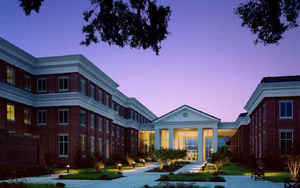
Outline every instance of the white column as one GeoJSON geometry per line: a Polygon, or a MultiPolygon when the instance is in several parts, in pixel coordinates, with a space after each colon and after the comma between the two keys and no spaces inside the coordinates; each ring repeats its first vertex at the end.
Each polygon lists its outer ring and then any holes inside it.
{"type": "Polygon", "coordinates": [[[169,128],[168,131],[169,129],[169,148],[172,149],[174,148],[174,132],[173,128],[169,128]]]}
{"type": "Polygon", "coordinates": [[[218,128],[213,128],[213,152],[216,152],[218,148],[218,128]]]}
{"type": "Polygon", "coordinates": [[[155,141],[154,146],[155,146],[155,150],[156,150],[160,149],[161,145],[160,147],[160,138],[161,140],[160,135],[160,129],[155,129],[155,136],[154,137],[155,141]]]}
{"type": "Polygon", "coordinates": [[[203,160],[203,130],[202,128],[198,128],[198,162],[199,160],[202,164],[203,160]]]}

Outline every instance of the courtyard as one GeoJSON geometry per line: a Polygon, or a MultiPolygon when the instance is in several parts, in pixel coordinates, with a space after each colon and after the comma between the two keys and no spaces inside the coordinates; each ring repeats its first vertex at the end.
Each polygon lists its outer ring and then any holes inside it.
{"type": "MultiPolygon", "coordinates": [[[[162,175],[166,175],[170,173],[160,173],[146,172],[151,169],[156,167],[160,164],[156,163],[153,163],[145,167],[140,167],[133,169],[123,171],[123,177],[117,179],[109,180],[65,180],[59,179],[59,174],[50,175],[38,177],[22,178],[8,181],[11,182],[21,182],[39,184],[55,184],[58,182],[64,183],[67,188],[96,188],[100,187],[119,188],[119,187],[126,188],[138,188],[142,187],[146,185],[152,186],[159,185],[163,185],[167,183],[175,184],[180,183],[197,185],[205,187],[210,187],[212,188],[217,185],[223,186],[226,188],[240,188],[242,184],[244,188],[250,188],[254,187],[265,188],[275,188],[284,187],[284,183],[277,183],[265,180],[260,181],[256,181],[249,176],[245,171],[240,171],[236,174],[241,174],[246,173],[243,175],[224,175],[225,182],[160,182],[155,180],[159,179],[162,175]]],[[[192,173],[199,172],[201,166],[199,162],[195,162],[185,165],[184,167],[174,172],[174,174],[185,173],[189,172],[192,173]]],[[[235,167],[230,167],[232,171],[236,171],[235,167]]]]}

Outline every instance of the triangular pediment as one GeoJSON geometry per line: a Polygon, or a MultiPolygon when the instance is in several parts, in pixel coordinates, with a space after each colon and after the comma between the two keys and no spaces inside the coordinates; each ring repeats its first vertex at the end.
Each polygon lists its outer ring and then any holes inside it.
{"type": "Polygon", "coordinates": [[[220,121],[220,119],[201,111],[191,107],[187,105],[184,105],[162,116],[154,121],[155,123],[162,122],[178,122],[197,121],[220,121]]]}

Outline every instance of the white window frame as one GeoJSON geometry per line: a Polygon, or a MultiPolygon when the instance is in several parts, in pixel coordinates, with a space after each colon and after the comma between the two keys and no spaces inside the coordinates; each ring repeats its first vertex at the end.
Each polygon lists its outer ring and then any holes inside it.
{"type": "MultiPolygon", "coordinates": [[[[293,119],[293,101],[291,100],[282,100],[280,101],[279,102],[279,115],[280,119],[293,119]],[[291,103],[292,108],[291,111],[291,113],[292,111],[291,116],[281,116],[281,104],[283,104],[284,103],[291,103]]],[[[286,108],[285,110],[287,110],[286,108]]]]}
{"type": "Polygon", "coordinates": [[[42,93],[47,92],[47,78],[38,78],[37,81],[37,86],[36,84],[37,88],[37,92],[42,93]],[[43,89],[39,88],[39,81],[44,81],[45,83],[45,85],[43,89]]]}
{"type": "Polygon", "coordinates": [[[70,114],[69,113],[69,109],[58,109],[58,124],[61,125],[68,125],[69,123],[70,117],[69,119],[70,114]],[[65,117],[63,113],[63,117],[64,122],[60,122],[60,112],[63,112],[64,113],[67,112],[67,119],[66,123],[64,118],[65,117]]]}
{"type": "Polygon", "coordinates": [[[293,146],[294,142],[293,144],[294,136],[294,130],[292,129],[279,129],[279,143],[280,151],[280,155],[285,155],[287,154],[282,154],[281,151],[281,140],[291,140],[289,139],[281,139],[281,133],[284,132],[286,133],[291,132],[292,134],[292,136],[291,141],[293,146]]]}
{"type": "Polygon", "coordinates": [[[95,138],[96,137],[92,136],[90,138],[90,150],[91,154],[94,154],[95,152],[95,138]]]}
{"type": "Polygon", "coordinates": [[[102,117],[98,117],[98,131],[101,132],[103,131],[103,118],[102,117]]]}
{"type": "Polygon", "coordinates": [[[47,110],[37,110],[37,125],[39,126],[43,126],[47,125],[47,110]],[[45,122],[40,122],[39,119],[39,113],[44,113],[45,115],[44,120],[45,118],[45,122]]]}
{"type": "Polygon", "coordinates": [[[13,67],[9,66],[7,66],[6,75],[6,81],[7,83],[12,85],[16,85],[16,76],[15,69],[13,67]],[[12,82],[14,83],[9,82],[8,79],[7,70],[10,70],[12,73],[12,80],[13,78],[12,82]]]}
{"type": "Polygon", "coordinates": [[[86,96],[87,95],[86,88],[86,83],[87,83],[85,79],[81,78],[80,81],[80,92],[81,94],[86,96]],[[83,86],[84,84],[84,88],[83,86]]]}
{"type": "Polygon", "coordinates": [[[86,121],[87,117],[86,119],[87,115],[86,117],[87,113],[87,112],[83,110],[80,110],[80,124],[82,127],[86,127],[86,123],[87,123],[86,121]],[[81,122],[81,114],[84,113],[85,114],[84,123],[81,122]]]}
{"type": "MultiPolygon", "coordinates": [[[[67,136],[67,141],[66,143],[63,138],[63,143],[63,148],[65,143],[68,145],[66,153],[69,153],[69,151],[68,151],[70,147],[69,146],[69,134],[67,133],[60,133],[62,134],[58,134],[58,150],[59,158],[68,158],[68,154],[64,155],[66,154],[60,154],[60,142],[61,144],[60,139],[60,137],[63,136],[63,137],[67,136]]],[[[65,149],[64,147],[63,150],[65,149]]]]}
{"type": "Polygon", "coordinates": [[[80,137],[80,148],[82,156],[82,157],[86,157],[86,140],[87,136],[85,134],[81,134],[80,137]]]}
{"type": "Polygon", "coordinates": [[[102,138],[98,138],[98,152],[101,154],[103,154],[103,139],[102,138]]]}
{"type": "Polygon", "coordinates": [[[90,83],[89,86],[90,97],[95,100],[95,86],[94,85],[90,83]]]}
{"type": "Polygon", "coordinates": [[[6,115],[7,121],[14,122],[16,121],[16,110],[15,105],[11,103],[7,103],[6,106],[6,115]],[[7,109],[8,105],[13,107],[14,117],[14,119],[9,119],[8,116],[8,110],[7,109]]]}
{"type": "Polygon", "coordinates": [[[25,81],[24,89],[28,91],[31,91],[32,89],[32,77],[26,74],[24,75],[25,81]]]}
{"type": "Polygon", "coordinates": [[[26,108],[25,106],[24,111],[24,124],[27,125],[31,125],[32,123],[32,110],[30,108],[26,108]],[[26,116],[25,118],[25,112],[27,109],[29,117],[29,121],[28,124],[25,120],[26,116]]]}
{"type": "Polygon", "coordinates": [[[90,115],[90,128],[93,128],[94,130],[95,126],[95,116],[92,112],[90,115]]]}
{"type": "Polygon", "coordinates": [[[69,81],[69,77],[67,76],[61,76],[57,78],[58,82],[58,91],[60,92],[64,92],[69,91],[69,84],[70,86],[69,81]],[[63,89],[60,88],[60,80],[63,80],[62,82],[63,84],[63,89]],[[64,80],[68,80],[67,81],[67,83],[66,81],[67,86],[65,89],[65,84],[64,80]]]}

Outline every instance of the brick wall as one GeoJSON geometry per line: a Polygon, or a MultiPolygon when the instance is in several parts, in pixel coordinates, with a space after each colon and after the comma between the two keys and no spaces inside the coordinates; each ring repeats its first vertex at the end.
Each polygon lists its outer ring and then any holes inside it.
{"type": "Polygon", "coordinates": [[[7,130],[5,129],[1,129],[0,132],[0,146],[1,150],[0,155],[0,166],[7,166],[11,168],[26,167],[28,167],[36,165],[43,165],[44,163],[43,155],[43,151],[38,138],[23,137],[13,136],[9,136],[7,130]]]}

